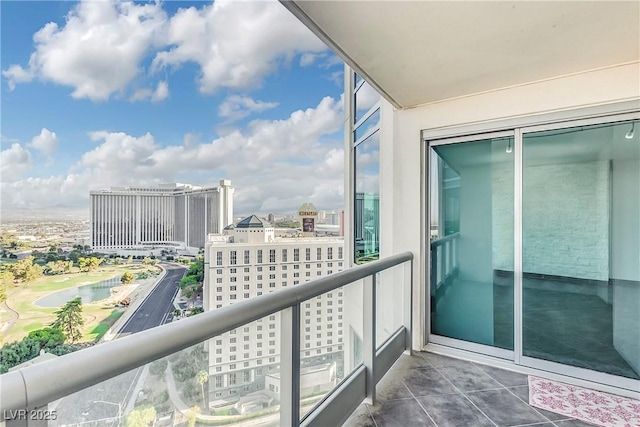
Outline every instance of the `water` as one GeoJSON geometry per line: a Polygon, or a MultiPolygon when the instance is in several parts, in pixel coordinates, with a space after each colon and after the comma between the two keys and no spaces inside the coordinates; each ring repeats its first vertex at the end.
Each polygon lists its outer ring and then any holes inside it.
{"type": "Polygon", "coordinates": [[[35,304],[41,307],[58,307],[79,296],[82,300],[83,305],[107,298],[111,295],[110,288],[121,285],[121,277],[118,276],[113,278],[96,283],[78,286],[53,293],[37,300],[35,304]]]}

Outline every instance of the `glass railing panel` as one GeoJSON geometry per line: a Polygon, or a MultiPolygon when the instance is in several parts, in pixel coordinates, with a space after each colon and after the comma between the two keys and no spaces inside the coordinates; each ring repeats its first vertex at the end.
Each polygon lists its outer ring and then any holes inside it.
{"type": "Polygon", "coordinates": [[[235,425],[254,422],[262,426],[280,426],[279,400],[280,356],[279,317],[278,313],[258,320],[216,337],[65,397],[49,405],[48,410],[55,414],[56,419],[49,422],[48,426],[83,425],[89,426],[144,425],[167,426],[178,425],[235,425]]]}
{"type": "Polygon", "coordinates": [[[301,303],[300,328],[300,414],[301,418],[307,414],[330,392],[362,362],[362,282],[358,281],[301,303]]]}
{"type": "Polygon", "coordinates": [[[400,328],[403,326],[404,314],[404,304],[406,281],[410,279],[405,276],[405,263],[393,267],[382,271],[376,274],[376,348],[378,348],[400,328]]]}

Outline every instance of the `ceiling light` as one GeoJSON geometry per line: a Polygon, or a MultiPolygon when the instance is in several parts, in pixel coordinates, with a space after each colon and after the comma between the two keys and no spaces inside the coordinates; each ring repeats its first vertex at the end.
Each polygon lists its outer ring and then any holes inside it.
{"type": "Polygon", "coordinates": [[[628,139],[632,139],[634,136],[634,130],[635,122],[632,122],[632,126],[630,130],[626,133],[625,138],[628,139]]]}

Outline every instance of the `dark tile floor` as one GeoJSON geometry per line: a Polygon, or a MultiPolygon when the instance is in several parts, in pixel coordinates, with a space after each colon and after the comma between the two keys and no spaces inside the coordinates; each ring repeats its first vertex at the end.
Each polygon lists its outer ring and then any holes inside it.
{"type": "Polygon", "coordinates": [[[411,357],[403,355],[377,385],[377,401],[375,405],[361,404],[344,426],[353,427],[376,426],[410,427],[414,426],[457,427],[531,426],[542,427],[589,427],[587,423],[528,406],[528,380],[526,375],[488,366],[426,352],[416,352],[411,357]]]}

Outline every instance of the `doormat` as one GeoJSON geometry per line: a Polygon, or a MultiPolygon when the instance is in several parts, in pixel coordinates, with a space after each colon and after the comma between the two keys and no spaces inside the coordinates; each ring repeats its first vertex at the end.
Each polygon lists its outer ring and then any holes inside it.
{"type": "Polygon", "coordinates": [[[574,418],[603,427],[640,427],[640,401],[574,386],[529,375],[528,381],[529,385],[529,405],[559,414],[574,418]]]}

